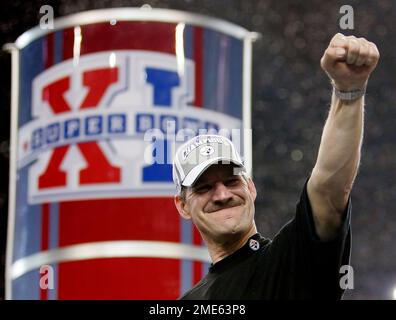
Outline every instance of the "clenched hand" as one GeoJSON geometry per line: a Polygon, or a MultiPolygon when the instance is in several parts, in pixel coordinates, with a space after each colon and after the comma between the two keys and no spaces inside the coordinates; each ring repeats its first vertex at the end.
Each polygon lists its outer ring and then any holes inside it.
{"type": "Polygon", "coordinates": [[[376,45],[373,43],[368,41],[364,38],[357,38],[354,36],[345,36],[338,32],[331,40],[329,45],[321,59],[321,67],[327,74],[337,88],[342,91],[347,91],[356,90],[364,88],[367,83],[369,77],[377,65],[380,55],[376,45]]]}

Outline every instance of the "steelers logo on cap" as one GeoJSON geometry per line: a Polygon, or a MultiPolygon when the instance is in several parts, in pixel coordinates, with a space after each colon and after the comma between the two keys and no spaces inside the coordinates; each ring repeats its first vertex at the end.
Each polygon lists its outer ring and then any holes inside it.
{"type": "Polygon", "coordinates": [[[208,156],[214,153],[215,150],[214,149],[212,146],[202,146],[204,147],[200,148],[200,154],[203,156],[208,156]]]}

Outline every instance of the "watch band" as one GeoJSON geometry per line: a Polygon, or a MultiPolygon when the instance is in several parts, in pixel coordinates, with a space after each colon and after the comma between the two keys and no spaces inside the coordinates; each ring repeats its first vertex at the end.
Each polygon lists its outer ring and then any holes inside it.
{"type": "Polygon", "coordinates": [[[364,96],[364,95],[366,91],[366,87],[365,87],[362,89],[355,90],[349,91],[341,91],[334,86],[333,85],[335,95],[341,100],[348,101],[352,101],[364,96]]]}

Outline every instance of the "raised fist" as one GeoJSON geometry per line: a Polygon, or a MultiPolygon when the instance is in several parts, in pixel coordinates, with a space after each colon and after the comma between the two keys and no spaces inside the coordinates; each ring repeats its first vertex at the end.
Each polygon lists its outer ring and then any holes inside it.
{"type": "Polygon", "coordinates": [[[348,91],[362,89],[367,83],[369,76],[375,68],[378,62],[380,56],[377,47],[374,43],[368,41],[364,38],[357,38],[353,36],[345,36],[338,32],[331,40],[329,45],[321,59],[321,67],[327,74],[337,88],[342,91],[348,91]]]}

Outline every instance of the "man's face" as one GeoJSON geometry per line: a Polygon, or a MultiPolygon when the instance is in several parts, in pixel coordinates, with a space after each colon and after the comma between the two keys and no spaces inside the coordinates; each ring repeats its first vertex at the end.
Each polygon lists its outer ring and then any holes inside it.
{"type": "Polygon", "coordinates": [[[217,242],[222,242],[227,240],[230,235],[243,234],[249,231],[254,225],[254,201],[256,197],[256,191],[252,180],[234,174],[235,166],[228,164],[216,164],[208,168],[200,177],[193,187],[187,188],[186,195],[184,200],[177,195],[175,199],[176,205],[181,215],[185,218],[189,219],[191,218],[205,239],[212,239],[217,242]]]}

